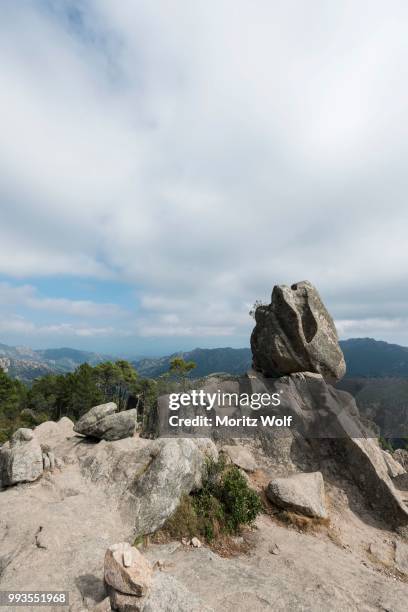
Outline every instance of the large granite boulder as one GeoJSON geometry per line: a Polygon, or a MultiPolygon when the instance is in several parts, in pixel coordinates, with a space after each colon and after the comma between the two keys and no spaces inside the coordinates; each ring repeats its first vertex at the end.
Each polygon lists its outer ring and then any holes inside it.
{"type": "Polygon", "coordinates": [[[295,511],[314,518],[327,518],[327,512],[325,502],[324,482],[321,472],[315,472],[313,473],[303,473],[295,474],[286,478],[277,478],[271,481],[266,490],[266,494],[270,501],[281,508],[295,511]]]}
{"type": "Polygon", "coordinates": [[[9,443],[4,444],[0,452],[0,486],[8,486],[23,482],[29,482],[37,480],[43,474],[43,456],[41,447],[32,430],[27,428],[19,428],[13,435],[9,443]]]}
{"type": "Polygon", "coordinates": [[[133,515],[135,520],[135,536],[152,533],[161,527],[169,516],[176,510],[182,496],[201,486],[202,477],[204,472],[207,458],[219,456],[213,442],[209,440],[197,440],[183,438],[179,439],[163,439],[157,441],[155,455],[141,476],[137,478],[122,499],[122,510],[126,516],[133,515]]]}
{"type": "Polygon", "coordinates": [[[267,376],[276,377],[293,373],[307,371],[321,374],[326,379],[336,381],[343,377],[346,369],[344,357],[338,342],[336,328],[317,291],[311,283],[305,281],[294,284],[290,287],[283,285],[274,287],[272,294],[271,304],[259,306],[255,313],[256,324],[251,337],[251,346],[253,357],[253,368],[267,376]]]}
{"type": "Polygon", "coordinates": [[[107,440],[111,441],[133,436],[136,428],[137,420],[137,412],[135,409],[119,412],[116,403],[110,402],[105,404],[99,405],[94,407],[81,417],[74,427],[74,431],[85,436],[94,438],[107,440]]]}

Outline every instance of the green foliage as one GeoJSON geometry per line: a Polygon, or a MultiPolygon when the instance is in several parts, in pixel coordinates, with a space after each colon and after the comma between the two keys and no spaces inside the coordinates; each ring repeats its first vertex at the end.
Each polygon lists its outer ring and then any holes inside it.
{"type": "Polygon", "coordinates": [[[181,357],[174,357],[170,362],[169,375],[173,377],[180,382],[184,390],[186,390],[186,380],[191,371],[196,368],[196,364],[192,361],[186,361],[181,357]]]}
{"type": "Polygon", "coordinates": [[[18,422],[21,409],[23,408],[26,395],[26,389],[24,385],[17,380],[13,380],[0,368],[0,443],[5,442],[14,431],[14,423],[18,422]]]}
{"type": "Polygon", "coordinates": [[[387,450],[391,452],[391,454],[395,450],[391,441],[391,440],[385,438],[381,436],[378,440],[379,440],[380,447],[384,450],[387,450]]]}
{"type": "Polygon", "coordinates": [[[137,407],[140,422],[156,403],[159,390],[156,381],[140,378],[130,363],[124,360],[113,362],[106,362],[93,367],[86,363],[81,365],[72,373],[57,375],[47,375],[35,380],[30,388],[15,380],[0,370],[0,443],[6,441],[19,426],[33,427],[45,420],[57,420],[64,416],[76,420],[95,405],[111,401],[116,402],[120,410],[137,407]]]}
{"type": "Polygon", "coordinates": [[[262,502],[257,493],[249,487],[246,480],[237,467],[232,465],[226,466],[224,461],[215,462],[209,459],[202,489],[193,495],[183,497],[178,508],[171,518],[167,521],[164,528],[172,537],[193,536],[199,534],[209,542],[221,534],[234,534],[238,533],[242,525],[251,524],[262,510],[262,502]]]}

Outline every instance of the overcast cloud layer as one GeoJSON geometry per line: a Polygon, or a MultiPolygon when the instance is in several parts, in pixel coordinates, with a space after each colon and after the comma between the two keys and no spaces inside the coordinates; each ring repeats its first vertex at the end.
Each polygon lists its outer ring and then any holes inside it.
{"type": "Polygon", "coordinates": [[[45,346],[68,345],[108,351],[159,352],[203,346],[246,346],[252,322],[247,313],[255,299],[268,299],[273,285],[308,279],[316,285],[335,318],[341,337],[370,336],[408,345],[407,231],[408,67],[408,3],[395,1],[292,1],[110,0],[56,1],[3,0],[0,9],[0,341],[45,346]]]}

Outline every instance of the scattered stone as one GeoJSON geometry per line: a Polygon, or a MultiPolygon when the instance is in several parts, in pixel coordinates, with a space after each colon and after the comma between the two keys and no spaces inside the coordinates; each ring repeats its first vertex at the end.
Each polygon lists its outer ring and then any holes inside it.
{"type": "Polygon", "coordinates": [[[297,372],[315,372],[330,380],[339,380],[344,376],[346,369],[344,357],[338,342],[337,332],[333,321],[314,286],[307,281],[294,284],[290,287],[283,285],[274,287],[270,305],[259,306],[255,313],[256,324],[251,337],[251,345],[253,357],[253,367],[267,376],[277,377],[297,372]]]}
{"type": "Polygon", "coordinates": [[[183,538],[182,537],[181,542],[184,546],[188,546],[192,543],[191,542],[189,539],[183,538]]]}
{"type": "Polygon", "coordinates": [[[393,549],[392,545],[384,542],[374,542],[369,544],[369,553],[378,561],[384,565],[389,566],[392,564],[393,558],[393,549]]]}
{"type": "Polygon", "coordinates": [[[201,541],[196,537],[193,537],[191,540],[191,545],[196,548],[200,548],[202,545],[201,541]]]}
{"type": "Polygon", "coordinates": [[[327,518],[327,512],[325,504],[324,482],[321,472],[314,472],[312,473],[301,473],[290,476],[286,478],[277,478],[271,481],[266,490],[266,494],[270,501],[282,508],[295,511],[314,518],[327,518]]]}
{"type": "Polygon", "coordinates": [[[222,452],[224,452],[234,464],[245,471],[250,472],[254,472],[258,467],[256,462],[252,454],[248,449],[240,445],[232,446],[227,445],[222,447],[222,452]]]}
{"type": "Polygon", "coordinates": [[[276,555],[280,554],[280,550],[279,546],[275,543],[269,549],[269,553],[275,555],[276,555]]]}
{"type": "Polygon", "coordinates": [[[137,411],[135,409],[119,412],[116,403],[110,402],[109,403],[100,405],[94,407],[81,417],[74,427],[74,431],[88,437],[113,441],[133,436],[136,428],[137,411]]]}
{"type": "Polygon", "coordinates": [[[146,595],[151,585],[152,579],[152,568],[150,562],[135,548],[130,546],[126,541],[112,546],[106,551],[104,565],[104,575],[106,583],[110,585],[115,590],[125,594],[134,595],[140,597],[146,595]],[[123,565],[124,551],[130,552],[131,558],[131,565],[126,567],[123,565]]]}

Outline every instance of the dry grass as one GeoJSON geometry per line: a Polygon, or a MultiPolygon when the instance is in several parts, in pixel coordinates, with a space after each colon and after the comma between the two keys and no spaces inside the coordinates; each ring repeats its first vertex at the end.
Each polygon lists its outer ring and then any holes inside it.
{"type": "Polygon", "coordinates": [[[283,510],[274,514],[274,518],[279,522],[287,526],[290,526],[303,533],[316,533],[328,530],[330,522],[328,518],[318,518],[308,517],[291,511],[283,510]]]}

